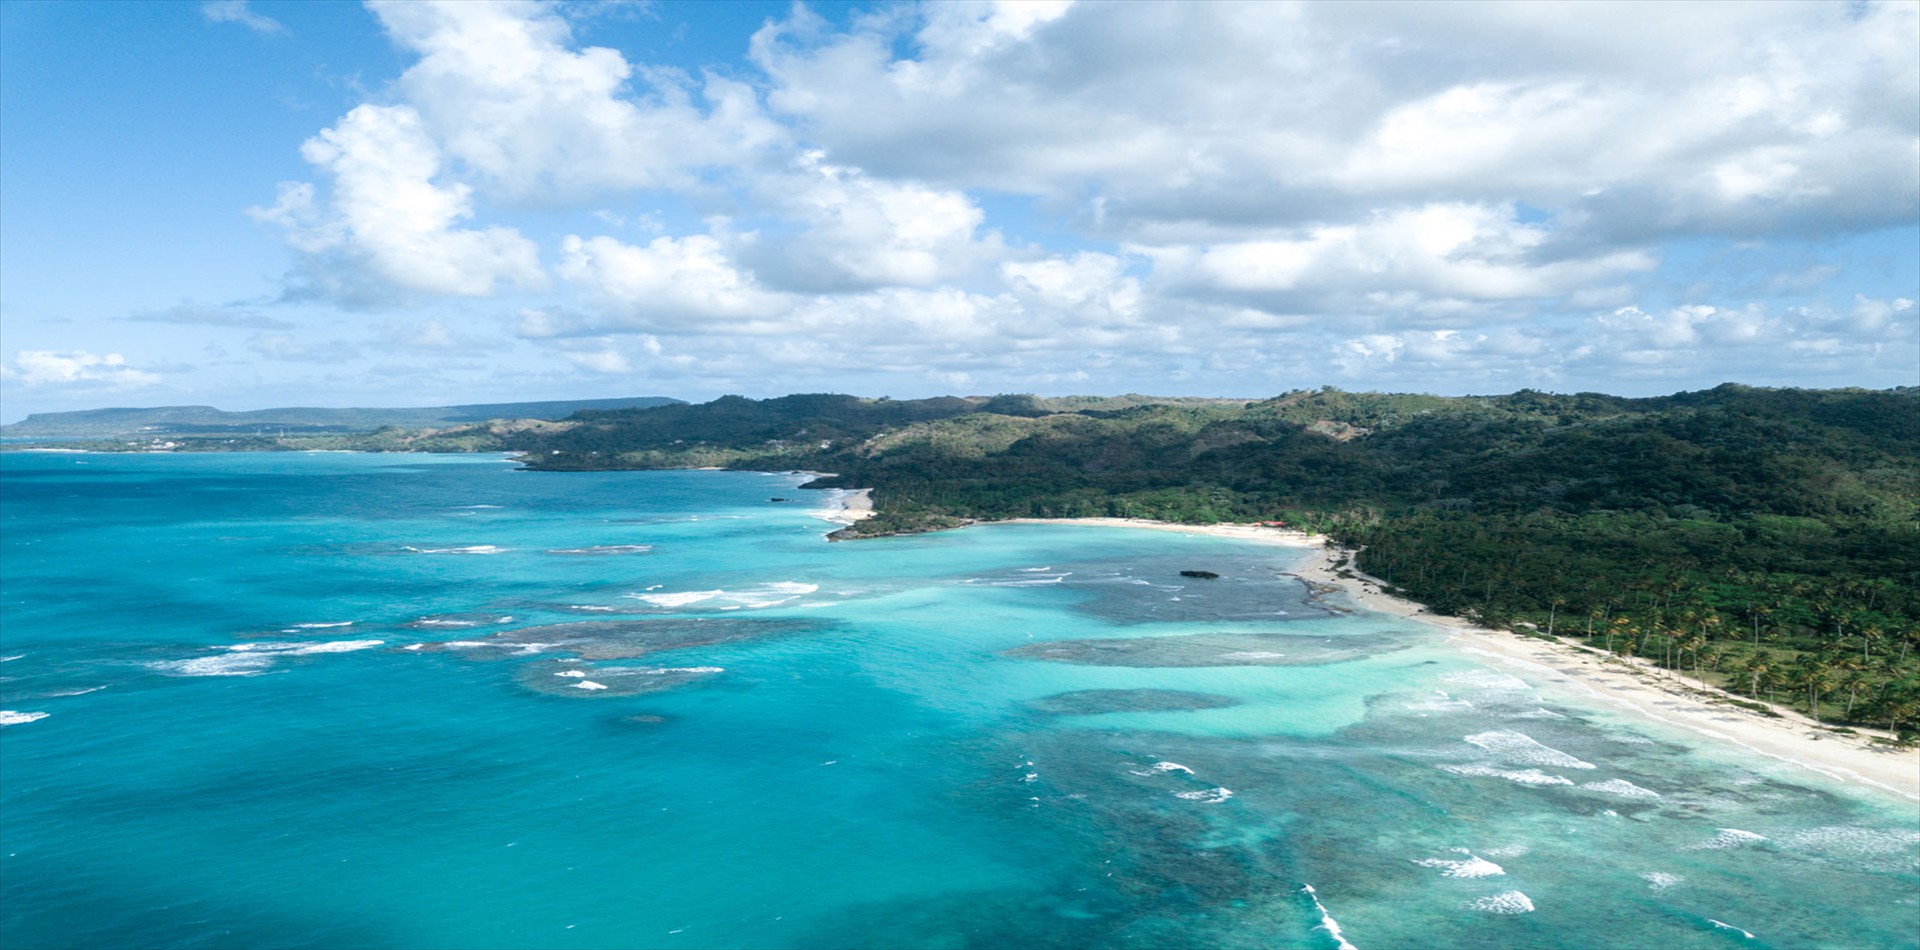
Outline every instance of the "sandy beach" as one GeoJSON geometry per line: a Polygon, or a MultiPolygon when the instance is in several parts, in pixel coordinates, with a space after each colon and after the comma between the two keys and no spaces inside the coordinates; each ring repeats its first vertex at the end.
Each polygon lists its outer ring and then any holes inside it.
{"type": "Polygon", "coordinates": [[[1319,552],[1297,566],[1294,574],[1324,590],[1336,591],[1357,609],[1389,614],[1446,629],[1451,645],[1530,682],[1556,684],[1581,690],[1611,707],[1688,730],[1721,743],[1850,784],[1866,785],[1920,802],[1920,749],[1896,750],[1869,739],[1884,732],[1866,730],[1849,737],[1786,707],[1775,707],[1780,719],[1714,700],[1731,697],[1638,659],[1624,659],[1564,638],[1551,640],[1478,626],[1460,618],[1433,614],[1423,605],[1387,593],[1383,582],[1354,570],[1336,567],[1349,554],[1320,536],[1297,531],[1251,525],[1188,525],[1120,518],[1018,519],[999,523],[1082,524],[1155,530],[1233,538],[1319,552]]]}

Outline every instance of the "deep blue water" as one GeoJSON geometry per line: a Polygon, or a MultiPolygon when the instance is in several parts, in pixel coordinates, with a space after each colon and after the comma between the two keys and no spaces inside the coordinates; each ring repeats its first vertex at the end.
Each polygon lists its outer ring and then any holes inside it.
{"type": "Polygon", "coordinates": [[[0,462],[0,870],[0,947],[1121,947],[1336,946],[1320,906],[1355,946],[1916,946],[1920,925],[1920,822],[1911,806],[1756,763],[1474,662],[1427,627],[1310,600],[1281,548],[1151,531],[1023,524],[833,545],[799,476],[727,472],[530,474],[495,456],[147,455],[0,454],[0,462]]]}

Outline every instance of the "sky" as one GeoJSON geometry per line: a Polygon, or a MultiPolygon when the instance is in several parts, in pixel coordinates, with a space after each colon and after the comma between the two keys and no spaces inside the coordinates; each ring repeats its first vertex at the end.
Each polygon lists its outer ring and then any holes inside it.
{"type": "Polygon", "coordinates": [[[1920,383],[1920,6],[1913,2],[1623,3],[848,3],[0,2],[0,418],[112,405],[401,406],[617,396],[1040,394],[1272,395],[1301,387],[1467,394],[1538,390],[1652,395],[1721,384],[1879,388],[1920,383]]]}

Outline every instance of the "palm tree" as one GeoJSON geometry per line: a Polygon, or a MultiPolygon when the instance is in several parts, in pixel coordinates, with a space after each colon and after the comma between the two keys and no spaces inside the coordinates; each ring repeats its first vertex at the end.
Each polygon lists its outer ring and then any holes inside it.
{"type": "Polygon", "coordinates": [[[1741,667],[1750,677],[1750,694],[1757,698],[1760,694],[1760,678],[1772,670],[1772,659],[1764,650],[1750,656],[1741,667]]]}

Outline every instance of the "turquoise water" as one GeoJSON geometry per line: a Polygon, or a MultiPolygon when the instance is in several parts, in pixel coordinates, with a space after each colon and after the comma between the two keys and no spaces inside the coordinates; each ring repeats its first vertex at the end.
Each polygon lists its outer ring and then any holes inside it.
{"type": "Polygon", "coordinates": [[[0,455],[0,803],[0,947],[993,947],[1914,946],[1920,927],[1920,823],[1910,802],[1831,787],[1599,710],[1473,662],[1426,627],[1310,601],[1280,548],[1159,532],[1023,524],[833,545],[799,476],[708,472],[541,474],[473,455],[0,455]]]}

